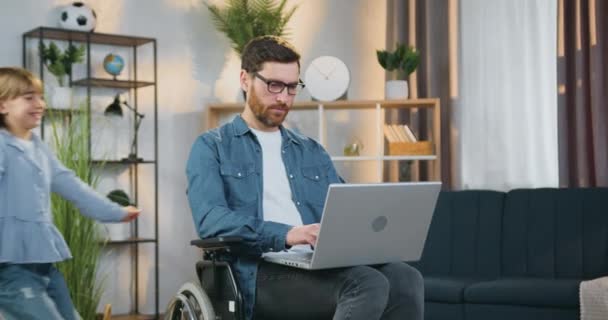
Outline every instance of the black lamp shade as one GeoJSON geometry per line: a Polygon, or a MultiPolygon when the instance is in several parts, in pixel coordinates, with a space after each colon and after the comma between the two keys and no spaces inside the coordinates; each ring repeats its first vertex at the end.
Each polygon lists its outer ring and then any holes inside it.
{"type": "Polygon", "coordinates": [[[104,113],[104,115],[109,116],[117,116],[121,117],[123,116],[123,112],[121,107],[121,103],[118,94],[114,99],[114,100],[106,109],[104,113]]]}

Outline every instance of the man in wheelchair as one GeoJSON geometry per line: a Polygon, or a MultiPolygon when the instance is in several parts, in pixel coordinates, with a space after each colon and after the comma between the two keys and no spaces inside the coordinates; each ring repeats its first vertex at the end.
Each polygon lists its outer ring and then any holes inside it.
{"type": "MultiPolygon", "coordinates": [[[[324,148],[315,141],[286,128],[282,124],[294,101],[295,96],[305,85],[300,79],[300,56],[290,44],[278,37],[264,36],[252,40],[243,50],[240,83],[246,100],[243,112],[225,125],[202,134],[194,143],[187,163],[188,197],[197,232],[202,239],[217,237],[241,239],[238,253],[230,255],[211,250],[212,258],[220,257],[227,261],[228,271],[232,271],[243,302],[226,307],[236,313],[237,308],[243,319],[423,319],[423,279],[418,271],[402,262],[371,266],[362,266],[312,271],[303,270],[265,262],[260,258],[263,253],[283,250],[296,246],[314,246],[329,184],[343,182],[324,148]]],[[[319,71],[330,77],[332,69],[319,71]]]]}

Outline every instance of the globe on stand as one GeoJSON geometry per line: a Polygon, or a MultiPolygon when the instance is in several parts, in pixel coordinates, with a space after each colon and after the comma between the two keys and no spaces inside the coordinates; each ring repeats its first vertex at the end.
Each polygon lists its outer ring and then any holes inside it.
{"type": "Polygon", "coordinates": [[[118,55],[114,54],[109,54],[104,58],[103,65],[105,71],[112,75],[114,80],[116,80],[116,77],[120,74],[124,67],[124,61],[122,57],[118,55]]]}

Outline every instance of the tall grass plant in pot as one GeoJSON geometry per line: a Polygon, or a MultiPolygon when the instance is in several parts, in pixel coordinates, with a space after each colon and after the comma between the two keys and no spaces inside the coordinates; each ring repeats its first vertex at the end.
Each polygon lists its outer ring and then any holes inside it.
{"type": "Polygon", "coordinates": [[[379,64],[388,72],[391,72],[391,80],[386,81],[385,92],[385,98],[389,100],[398,99],[407,99],[409,95],[407,77],[416,70],[420,60],[420,53],[413,47],[407,47],[403,44],[397,44],[395,51],[379,50],[376,51],[379,64]]]}
{"type": "MultiPolygon", "coordinates": [[[[54,222],[57,227],[64,237],[73,255],[72,259],[57,264],[58,268],[65,277],[70,294],[76,308],[83,319],[96,319],[96,312],[103,290],[103,280],[97,280],[98,266],[103,245],[97,224],[95,221],[81,214],[77,208],[70,202],[58,196],[53,194],[51,203],[54,222]]],[[[69,120],[61,115],[49,110],[48,120],[51,133],[50,143],[60,161],[68,168],[74,171],[77,176],[94,187],[98,181],[92,170],[89,148],[89,126],[88,115],[89,109],[85,102],[72,110],[69,120]]]]}

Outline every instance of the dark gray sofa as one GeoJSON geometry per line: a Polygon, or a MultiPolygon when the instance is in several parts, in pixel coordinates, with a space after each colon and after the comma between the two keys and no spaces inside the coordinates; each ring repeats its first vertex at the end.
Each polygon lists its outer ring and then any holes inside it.
{"type": "Polygon", "coordinates": [[[421,260],[412,264],[421,271],[425,279],[425,319],[431,320],[440,319],[492,319],[496,320],[517,319],[554,320],[579,319],[578,287],[581,280],[608,275],[608,188],[587,189],[518,189],[507,193],[492,191],[465,191],[441,192],[421,260]]]}

